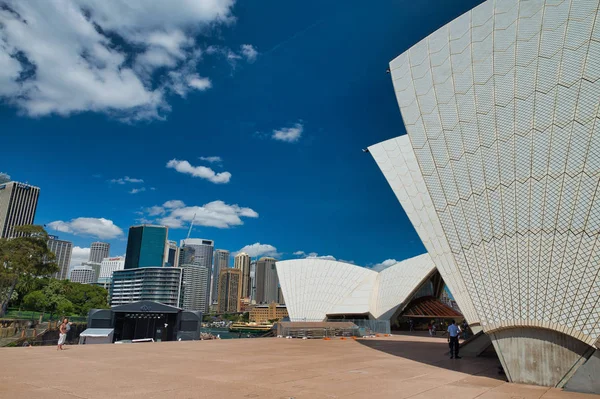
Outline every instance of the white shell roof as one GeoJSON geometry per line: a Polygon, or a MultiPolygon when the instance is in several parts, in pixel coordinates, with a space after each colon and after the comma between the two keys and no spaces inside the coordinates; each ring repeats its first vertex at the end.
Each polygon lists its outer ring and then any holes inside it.
{"type": "Polygon", "coordinates": [[[370,269],[343,262],[315,258],[281,261],[276,264],[279,280],[291,321],[323,321],[328,314],[359,314],[368,313],[378,319],[389,319],[400,305],[406,301],[435,270],[435,266],[428,253],[398,263],[378,273],[370,269]]]}

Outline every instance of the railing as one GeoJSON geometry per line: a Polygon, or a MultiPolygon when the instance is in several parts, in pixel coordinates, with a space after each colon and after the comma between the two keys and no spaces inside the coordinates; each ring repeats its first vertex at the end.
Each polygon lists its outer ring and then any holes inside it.
{"type": "Polygon", "coordinates": [[[390,324],[389,320],[378,320],[356,319],[328,319],[327,322],[351,322],[355,324],[361,331],[361,335],[382,334],[390,334],[391,332],[390,324]]]}

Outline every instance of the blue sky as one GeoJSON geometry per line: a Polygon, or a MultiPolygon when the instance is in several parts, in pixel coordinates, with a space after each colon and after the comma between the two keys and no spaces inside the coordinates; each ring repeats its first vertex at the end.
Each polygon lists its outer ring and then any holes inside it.
{"type": "Polygon", "coordinates": [[[0,71],[0,125],[1,147],[0,170],[14,179],[42,187],[36,222],[53,227],[49,231],[80,246],[74,260],[79,261],[92,241],[101,240],[112,243],[112,255],[124,254],[128,227],[144,221],[170,224],[169,239],[178,240],[186,236],[191,217],[198,215],[192,237],[215,239],[216,247],[236,251],[245,247],[252,255],[276,255],[287,259],[314,253],[366,265],[409,258],[424,252],[423,246],[371,156],[360,149],[405,133],[387,69],[389,61],[441,26],[482,1],[419,0],[341,1],[189,1],[144,3],[143,11],[122,0],[100,3],[89,0],[70,0],[67,12],[51,2],[10,2],[0,15],[0,71]]]}

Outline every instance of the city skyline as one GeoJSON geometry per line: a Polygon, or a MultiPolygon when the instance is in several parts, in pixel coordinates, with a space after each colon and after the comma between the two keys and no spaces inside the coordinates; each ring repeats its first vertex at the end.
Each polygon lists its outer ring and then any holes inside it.
{"type": "MultiPolygon", "coordinates": [[[[92,241],[110,242],[112,256],[125,254],[127,228],[145,222],[168,224],[170,240],[183,240],[196,213],[192,237],[206,237],[233,254],[241,250],[254,257],[271,256],[281,259],[324,256],[370,266],[413,257],[424,250],[406,216],[398,208],[371,158],[360,150],[369,145],[402,134],[404,130],[386,70],[388,61],[434,30],[475,6],[481,1],[430,1],[428,6],[416,7],[388,0],[373,8],[356,1],[343,6],[318,1],[290,4],[268,0],[259,10],[244,4],[224,1],[205,11],[185,9],[177,17],[169,10],[158,10],[173,29],[165,33],[151,24],[124,26],[111,25],[126,44],[122,49],[112,48],[114,59],[95,71],[107,79],[91,79],[100,86],[56,87],[54,93],[77,92],[67,102],[51,97],[23,102],[9,92],[0,92],[4,145],[12,149],[3,155],[0,170],[13,178],[42,188],[35,222],[48,227],[50,233],[74,243],[73,262],[84,256],[92,241]],[[138,84],[108,67],[121,58],[147,62],[134,70],[125,68],[138,84]],[[148,84],[141,71],[153,70],[149,60],[164,62],[165,75],[148,84]],[[188,77],[184,82],[159,80],[168,76],[188,77]],[[136,57],[128,51],[133,48],[150,50],[136,57]],[[128,34],[134,31],[143,32],[143,43],[128,34]],[[125,101],[121,95],[139,99],[140,105],[125,101]],[[273,20],[273,26],[263,27],[264,19],[273,20]],[[366,24],[362,30],[348,20],[366,24]],[[123,77],[120,84],[109,76],[123,77]],[[165,42],[174,46],[165,50],[165,42]]],[[[90,8],[90,23],[110,25],[115,19],[114,9],[99,10],[90,8]]],[[[39,8],[71,32],[72,24],[49,3],[39,8]]],[[[62,43],[46,30],[47,48],[57,47],[77,57],[69,39],[62,43]]],[[[12,43],[7,48],[21,49],[35,65],[45,62],[25,42],[12,43]]],[[[42,83],[44,67],[35,75],[24,73],[22,85],[42,83]]],[[[156,19],[132,15],[127,21],[134,24],[156,19]]],[[[15,2],[16,11],[27,21],[29,10],[15,2]]],[[[90,66],[68,57],[56,61],[90,66]]],[[[94,76],[94,69],[84,69],[84,76],[94,76]]]]}

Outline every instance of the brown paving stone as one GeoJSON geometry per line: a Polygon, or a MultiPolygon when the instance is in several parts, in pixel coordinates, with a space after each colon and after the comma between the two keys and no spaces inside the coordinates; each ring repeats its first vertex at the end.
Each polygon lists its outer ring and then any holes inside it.
{"type": "Polygon", "coordinates": [[[447,342],[435,338],[412,336],[396,336],[361,341],[319,340],[255,339],[158,343],[123,345],[93,345],[69,346],[66,351],[58,352],[53,347],[13,348],[0,349],[0,398],[144,398],[259,398],[263,399],[386,398],[431,398],[534,399],[583,399],[591,396],[567,393],[560,390],[505,383],[497,374],[498,360],[485,358],[450,360],[445,354],[447,342]]]}

